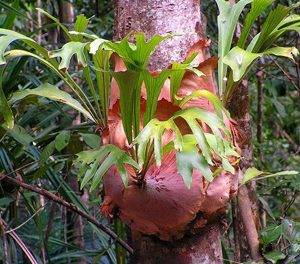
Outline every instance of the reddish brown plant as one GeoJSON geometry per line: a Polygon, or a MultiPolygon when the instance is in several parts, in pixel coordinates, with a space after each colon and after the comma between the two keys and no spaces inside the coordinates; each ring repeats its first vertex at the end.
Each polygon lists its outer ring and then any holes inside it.
{"type": "MultiPolygon", "coordinates": [[[[162,165],[158,168],[154,163],[150,166],[145,175],[142,185],[137,183],[137,176],[135,171],[128,167],[129,181],[128,187],[124,186],[116,168],[112,166],[104,178],[105,197],[101,212],[111,219],[116,214],[132,229],[148,235],[155,235],[163,240],[175,240],[183,237],[187,230],[200,229],[210,221],[223,213],[228,201],[237,191],[236,176],[224,171],[218,174],[211,183],[202,176],[200,171],[194,169],[191,189],[187,188],[176,167],[176,158],[175,151],[171,151],[163,156],[162,165]]],[[[204,61],[203,51],[196,58],[199,63],[197,69],[206,75],[200,77],[190,72],[185,73],[177,96],[184,97],[199,89],[204,89],[216,94],[213,75],[217,62],[217,58],[210,58],[204,61]]],[[[127,151],[130,146],[127,141],[122,124],[117,83],[112,80],[111,107],[109,114],[109,128],[103,137],[103,144],[114,144],[127,151]]],[[[167,120],[177,111],[181,109],[177,106],[173,105],[170,99],[169,84],[167,79],[160,95],[155,117],[160,120],[167,120]]],[[[214,112],[212,104],[206,98],[197,98],[189,101],[183,108],[193,106],[214,112]]],[[[187,57],[196,51],[201,51],[208,45],[207,41],[201,41],[193,46],[187,57]]],[[[120,58],[114,56],[115,71],[125,71],[126,67],[120,58]]],[[[178,120],[178,126],[183,134],[191,133],[189,128],[183,120],[178,120]]],[[[146,99],[146,92],[142,87],[141,115],[145,114],[146,99]]],[[[164,136],[162,143],[166,144],[174,138],[173,132],[169,131],[164,136]]],[[[225,120],[226,128],[232,129],[232,124],[229,120],[225,120]]],[[[232,164],[237,160],[231,158],[232,164]]],[[[151,73],[155,76],[159,71],[151,73]]],[[[214,163],[219,164],[217,158],[214,163]]],[[[207,131],[207,127],[202,128],[207,131]]]]}

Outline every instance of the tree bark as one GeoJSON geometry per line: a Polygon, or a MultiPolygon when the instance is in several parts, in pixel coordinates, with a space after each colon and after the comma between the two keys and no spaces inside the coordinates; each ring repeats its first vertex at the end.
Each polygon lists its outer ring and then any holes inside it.
{"type": "Polygon", "coordinates": [[[202,263],[200,264],[223,263],[222,257],[220,227],[219,223],[215,223],[205,227],[205,229],[201,231],[201,233],[190,236],[186,236],[182,239],[177,241],[171,242],[162,241],[154,237],[145,236],[138,233],[133,233],[134,253],[132,263],[143,264],[156,264],[160,263],[167,264],[171,264],[176,263],[181,264],[202,263]]]}
{"type": "Polygon", "coordinates": [[[200,1],[196,0],[184,0],[180,1],[172,0],[114,0],[115,20],[114,36],[117,41],[131,32],[144,32],[148,38],[156,34],[180,34],[180,36],[176,36],[171,39],[162,42],[155,52],[150,61],[149,69],[152,70],[159,68],[161,69],[167,67],[171,62],[176,61],[182,62],[188,50],[198,41],[204,37],[200,12],[200,1]]]}
{"type": "MultiPolygon", "coordinates": [[[[115,26],[114,37],[117,41],[131,32],[145,32],[147,39],[156,34],[162,35],[168,33],[174,34],[178,33],[182,34],[161,43],[156,50],[150,60],[149,67],[150,70],[161,69],[166,68],[171,62],[176,61],[182,62],[184,59],[188,50],[196,43],[205,37],[200,14],[200,1],[196,0],[184,0],[180,1],[172,0],[115,0],[115,26]]],[[[158,263],[162,263],[166,264],[171,263],[185,264],[196,263],[223,263],[220,239],[221,231],[221,224],[217,221],[208,225],[197,233],[192,235],[188,235],[177,241],[168,242],[160,240],[153,236],[147,236],[137,232],[133,232],[132,236],[135,252],[131,263],[141,263],[145,264],[158,263]]]]}
{"type": "MultiPolygon", "coordinates": [[[[60,21],[68,28],[74,21],[75,17],[75,13],[74,9],[73,0],[59,0],[59,13],[60,21]]],[[[69,40],[65,33],[61,30],[60,31],[60,39],[61,43],[65,43],[69,40]]]]}
{"type": "MultiPolygon", "coordinates": [[[[47,41],[49,45],[57,45],[58,43],[58,28],[56,27],[51,27],[47,28],[47,37],[48,37],[47,41]]],[[[56,12],[55,14],[55,10],[54,3],[51,1],[50,0],[47,4],[47,6],[46,11],[50,14],[54,16],[57,16],[56,12]]],[[[44,19],[46,24],[52,24],[53,22],[50,18],[46,16],[44,19]]]]}
{"type": "MultiPolygon", "coordinates": [[[[241,261],[254,260],[258,260],[261,256],[259,250],[258,227],[258,209],[256,195],[256,189],[255,182],[251,182],[246,185],[248,186],[243,186],[239,189],[237,197],[237,217],[239,224],[237,229],[239,232],[236,237],[235,243],[239,243],[241,261]]],[[[252,140],[252,133],[250,119],[250,110],[249,95],[247,81],[243,81],[236,90],[234,96],[228,106],[230,111],[231,116],[236,122],[239,133],[238,144],[241,150],[242,158],[240,165],[241,169],[245,170],[250,167],[252,167],[253,147],[252,140]]]]}
{"type": "MultiPolygon", "coordinates": [[[[259,239],[258,235],[259,225],[259,216],[258,203],[256,195],[256,183],[253,181],[244,186],[239,189],[236,201],[237,207],[233,206],[235,210],[234,214],[235,216],[233,220],[235,227],[234,233],[235,243],[235,257],[236,261],[258,260],[261,256],[259,250],[259,239]]],[[[237,142],[241,150],[242,157],[243,157],[240,163],[240,168],[244,171],[253,165],[252,163],[253,159],[253,150],[252,135],[250,115],[250,107],[248,85],[248,81],[244,80],[236,90],[234,95],[228,105],[232,118],[236,121],[240,136],[237,140],[237,142]]],[[[236,37],[240,37],[240,27],[238,24],[236,31],[236,37]]],[[[237,2],[234,0],[229,0],[233,5],[237,2]]],[[[259,132],[259,127],[258,128],[258,134],[259,132]]]]}

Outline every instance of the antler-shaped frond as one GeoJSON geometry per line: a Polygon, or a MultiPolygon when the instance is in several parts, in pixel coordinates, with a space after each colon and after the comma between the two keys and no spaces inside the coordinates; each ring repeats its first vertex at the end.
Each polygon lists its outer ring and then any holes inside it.
{"type": "MultiPolygon", "coordinates": [[[[234,169],[228,160],[227,156],[239,156],[234,149],[234,147],[231,142],[231,137],[230,132],[226,127],[222,119],[215,114],[211,112],[194,107],[193,107],[177,111],[169,120],[164,121],[160,121],[157,119],[152,119],[135,139],[133,143],[138,145],[138,158],[140,169],[144,164],[149,144],[154,144],[154,154],[157,166],[161,165],[163,153],[163,136],[165,131],[170,130],[174,131],[174,139],[172,143],[177,153],[177,163],[178,169],[184,179],[191,179],[191,172],[190,168],[194,168],[199,169],[207,180],[212,181],[213,173],[209,167],[214,165],[213,160],[213,156],[214,154],[222,160],[222,165],[224,169],[234,174],[234,169]],[[183,118],[190,128],[193,134],[192,137],[183,136],[175,122],[176,118],[183,118]],[[211,129],[212,133],[205,133],[199,122],[200,121],[204,123],[211,129]],[[184,159],[185,165],[178,161],[184,159]]],[[[190,182],[185,180],[186,184],[190,186],[190,182]]]]}
{"type": "Polygon", "coordinates": [[[81,184],[82,189],[88,182],[92,180],[90,191],[94,190],[100,183],[104,175],[112,165],[115,165],[119,172],[123,182],[126,187],[128,184],[128,176],[124,165],[129,164],[138,170],[138,165],[128,154],[117,147],[113,145],[108,144],[108,145],[103,146],[96,150],[89,150],[81,152],[77,154],[78,158],[75,160],[75,164],[80,164],[77,178],[79,180],[83,177],[81,184]]]}

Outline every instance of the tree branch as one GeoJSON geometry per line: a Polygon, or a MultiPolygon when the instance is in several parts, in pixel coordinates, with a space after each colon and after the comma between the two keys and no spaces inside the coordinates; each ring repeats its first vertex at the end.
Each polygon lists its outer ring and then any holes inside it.
{"type": "Polygon", "coordinates": [[[16,185],[21,187],[44,196],[53,201],[75,212],[86,219],[104,232],[118,243],[131,254],[133,254],[133,249],[124,241],[118,237],[116,233],[115,233],[104,225],[99,222],[93,217],[72,203],[70,203],[66,201],[54,194],[46,190],[33,186],[32,186],[21,181],[7,176],[3,174],[0,174],[0,181],[5,181],[8,183],[16,185]]]}

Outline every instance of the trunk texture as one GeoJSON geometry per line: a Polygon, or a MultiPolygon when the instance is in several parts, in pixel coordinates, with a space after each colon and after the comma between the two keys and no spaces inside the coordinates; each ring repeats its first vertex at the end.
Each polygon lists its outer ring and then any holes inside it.
{"type": "MultiPolygon", "coordinates": [[[[261,256],[259,250],[259,244],[258,229],[259,225],[258,216],[258,209],[256,195],[256,187],[255,182],[251,182],[246,185],[248,186],[243,186],[239,189],[237,197],[237,206],[235,214],[237,215],[237,229],[238,233],[235,238],[235,243],[239,243],[240,255],[237,259],[239,261],[258,260],[261,256]]],[[[238,144],[241,150],[241,153],[243,158],[240,163],[241,169],[245,170],[252,166],[253,147],[252,140],[252,133],[250,119],[250,110],[249,95],[247,81],[243,81],[236,90],[233,98],[229,105],[231,117],[236,121],[239,132],[238,144]]]]}
{"type": "MultiPolygon", "coordinates": [[[[183,61],[188,51],[192,46],[200,40],[205,38],[201,19],[200,8],[200,1],[196,0],[184,0],[180,1],[170,0],[115,0],[115,31],[114,36],[117,41],[131,32],[144,32],[148,38],[156,34],[164,34],[169,33],[173,34],[180,33],[181,35],[165,41],[159,45],[150,61],[149,69],[152,70],[165,68],[173,61],[183,61]]],[[[168,242],[161,240],[154,236],[147,236],[135,231],[132,234],[133,245],[135,252],[131,263],[141,263],[145,264],[158,263],[162,263],[166,264],[171,263],[183,264],[198,263],[223,263],[220,239],[221,229],[221,224],[217,221],[190,235],[186,235],[180,240],[168,242]]],[[[203,59],[206,54],[202,54],[203,59]]]]}
{"type": "Polygon", "coordinates": [[[180,1],[172,0],[115,0],[115,30],[114,35],[117,40],[122,38],[130,32],[144,32],[148,38],[156,34],[179,34],[181,35],[163,42],[156,51],[150,62],[150,70],[166,68],[172,61],[177,61],[182,62],[188,50],[198,41],[204,38],[200,10],[200,4],[198,0],[184,0],[180,1]]]}
{"type": "MultiPolygon", "coordinates": [[[[73,4],[73,0],[59,0],[59,14],[60,20],[68,29],[70,26],[74,21],[75,17],[75,13],[73,4]]],[[[68,38],[62,30],[60,30],[60,41],[61,43],[65,43],[70,40],[68,38]]]]}
{"type": "Polygon", "coordinates": [[[139,233],[138,234],[134,233],[133,236],[134,247],[135,253],[132,262],[140,264],[151,264],[155,263],[170,264],[177,263],[184,264],[197,263],[202,264],[223,263],[222,256],[220,230],[220,225],[216,223],[208,226],[198,234],[191,236],[187,236],[180,240],[172,242],[168,242],[162,241],[154,237],[144,236],[139,233]]]}
{"type": "MultiPolygon", "coordinates": [[[[237,209],[235,206],[235,220],[234,218],[235,226],[235,255],[236,261],[241,262],[239,261],[258,260],[261,256],[259,250],[259,239],[258,235],[259,225],[259,216],[258,203],[256,195],[256,183],[253,181],[244,186],[239,189],[236,201],[237,203],[237,209]]],[[[250,109],[248,85],[247,80],[244,80],[237,89],[229,105],[229,109],[232,117],[237,123],[237,127],[241,135],[238,139],[238,144],[241,150],[241,153],[243,158],[240,163],[240,168],[244,171],[252,166],[253,152],[252,135],[250,117],[250,109]]],[[[239,37],[240,33],[240,26],[237,26],[236,36],[239,37]]],[[[261,133],[261,126],[258,125],[258,134],[261,133]]],[[[236,0],[230,0],[231,3],[236,3],[236,0]]],[[[260,116],[260,110],[258,107],[258,116],[260,116]]],[[[259,80],[257,85],[260,86],[259,80]]]]}
{"type": "MultiPolygon", "coordinates": [[[[58,28],[56,27],[50,27],[48,28],[47,29],[47,37],[48,37],[47,41],[49,44],[50,45],[57,45],[58,43],[58,28]]],[[[50,0],[47,4],[47,6],[46,11],[50,14],[56,17],[57,17],[57,15],[55,11],[55,7],[53,2],[51,1],[50,0]]],[[[53,23],[51,19],[47,17],[44,17],[46,24],[51,24],[53,23]]]]}

